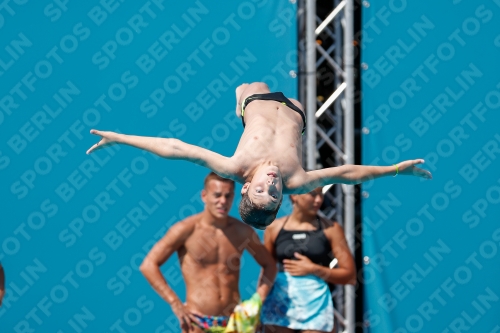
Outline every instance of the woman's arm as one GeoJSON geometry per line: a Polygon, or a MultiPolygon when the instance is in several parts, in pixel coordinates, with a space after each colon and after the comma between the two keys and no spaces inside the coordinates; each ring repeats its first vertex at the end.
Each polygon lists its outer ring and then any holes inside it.
{"type": "Polygon", "coordinates": [[[333,254],[338,261],[337,267],[330,269],[331,268],[317,265],[313,270],[313,274],[318,276],[330,283],[339,284],[348,284],[355,285],[357,276],[355,264],[347,243],[343,229],[338,223],[334,223],[333,227],[326,229],[325,233],[331,244],[333,254]]]}
{"type": "Polygon", "coordinates": [[[284,265],[285,271],[295,276],[302,276],[310,274],[317,276],[329,283],[340,284],[350,284],[354,285],[356,282],[356,271],[355,264],[346,242],[343,230],[336,222],[332,228],[325,229],[325,234],[329,240],[331,245],[333,254],[338,261],[338,267],[332,269],[314,263],[307,257],[298,253],[295,253],[296,260],[292,260],[284,259],[284,265]]]}

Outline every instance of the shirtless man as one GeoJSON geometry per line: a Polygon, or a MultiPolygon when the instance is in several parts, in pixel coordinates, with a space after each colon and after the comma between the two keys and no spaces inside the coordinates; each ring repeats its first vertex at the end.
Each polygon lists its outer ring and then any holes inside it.
{"type": "Polygon", "coordinates": [[[277,270],[274,260],[261,242],[253,229],[228,215],[234,198],[234,182],[211,173],[206,177],[202,198],[205,205],[204,211],[173,225],[162,239],[153,247],[144,260],[140,269],[157,293],[168,303],[179,320],[183,332],[190,330],[195,333],[208,332],[220,332],[225,327],[234,308],[240,301],[239,289],[240,259],[244,250],[248,251],[263,269],[258,285],[257,292],[263,301],[271,289],[277,270]],[[168,286],[160,270],[160,266],[165,263],[175,251],[178,255],[182,272],[186,286],[186,305],[182,302],[172,289],[168,286]]]}
{"type": "Polygon", "coordinates": [[[5,279],[4,270],[0,262],[0,306],[2,305],[2,301],[5,293],[5,279]]]}
{"type": "Polygon", "coordinates": [[[200,147],[185,143],[177,139],[165,138],[141,137],[94,130],[90,133],[100,136],[101,140],[87,151],[87,154],[112,144],[125,144],[146,150],[168,159],[183,159],[206,167],[223,177],[232,179],[244,185],[241,191],[242,197],[239,209],[243,221],[256,228],[263,229],[273,221],[280,206],[284,194],[298,194],[307,193],[317,187],[335,183],[356,184],[382,176],[408,175],[431,179],[431,173],[415,166],[425,161],[421,159],[404,161],[392,166],[373,166],[345,165],[306,172],[302,167],[302,134],[305,127],[305,117],[302,106],[298,101],[286,98],[282,93],[271,93],[266,83],[241,84],[236,90],[237,107],[236,112],[242,119],[245,128],[233,157],[226,157],[200,147]]]}

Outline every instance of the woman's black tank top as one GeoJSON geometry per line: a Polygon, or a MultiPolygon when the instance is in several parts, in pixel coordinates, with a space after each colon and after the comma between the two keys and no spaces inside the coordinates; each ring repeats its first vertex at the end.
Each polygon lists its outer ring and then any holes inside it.
{"type": "Polygon", "coordinates": [[[275,240],[275,249],[280,271],[283,271],[282,263],[284,259],[296,259],[293,254],[296,252],[308,257],[313,263],[328,267],[330,263],[333,259],[333,255],[330,242],[328,240],[325,235],[321,221],[318,218],[319,229],[306,231],[300,230],[285,230],[284,227],[289,217],[287,217],[275,240]]]}

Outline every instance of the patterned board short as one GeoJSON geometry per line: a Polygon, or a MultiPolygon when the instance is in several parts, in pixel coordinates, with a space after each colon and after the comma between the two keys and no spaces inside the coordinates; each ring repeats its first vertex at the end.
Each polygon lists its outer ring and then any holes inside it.
{"type": "Polygon", "coordinates": [[[199,324],[193,322],[193,325],[198,326],[206,332],[215,333],[223,333],[226,327],[230,317],[222,316],[213,316],[192,314],[198,319],[199,324]]]}

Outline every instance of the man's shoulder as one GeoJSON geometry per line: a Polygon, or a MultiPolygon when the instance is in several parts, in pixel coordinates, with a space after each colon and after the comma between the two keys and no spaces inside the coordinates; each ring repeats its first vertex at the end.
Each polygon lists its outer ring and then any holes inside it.
{"type": "Polygon", "coordinates": [[[179,221],[173,225],[178,225],[184,227],[194,227],[196,224],[201,218],[201,213],[198,213],[187,217],[180,221],[179,221]]]}
{"type": "Polygon", "coordinates": [[[230,222],[232,227],[236,229],[236,231],[241,232],[250,232],[253,230],[252,227],[251,227],[240,220],[231,216],[229,216],[229,222],[230,222]]]}
{"type": "Polygon", "coordinates": [[[191,216],[190,216],[172,225],[170,229],[170,231],[178,236],[182,236],[187,237],[192,234],[196,226],[196,225],[201,218],[201,214],[196,214],[191,216]]]}
{"type": "Polygon", "coordinates": [[[242,239],[240,238],[250,237],[256,234],[253,228],[240,220],[236,218],[230,216],[229,219],[232,232],[228,236],[228,238],[232,238],[233,240],[242,239]]]}

